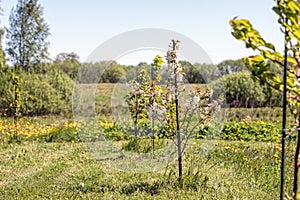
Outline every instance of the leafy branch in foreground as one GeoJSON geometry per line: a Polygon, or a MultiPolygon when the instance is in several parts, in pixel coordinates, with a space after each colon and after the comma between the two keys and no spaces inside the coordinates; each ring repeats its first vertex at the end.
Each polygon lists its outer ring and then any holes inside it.
{"type": "Polygon", "coordinates": [[[251,23],[247,20],[234,18],[229,21],[232,28],[232,35],[237,39],[242,41],[246,44],[246,48],[251,48],[260,54],[247,57],[244,60],[247,66],[251,69],[254,76],[263,83],[268,85],[276,90],[283,91],[284,87],[284,82],[280,76],[281,75],[274,73],[270,68],[272,62],[284,68],[285,61],[288,65],[287,78],[287,92],[288,106],[295,118],[296,130],[298,130],[298,138],[294,161],[294,172],[293,199],[299,198],[298,187],[299,154],[300,150],[300,84],[300,9],[300,2],[293,0],[276,0],[276,6],[273,7],[273,11],[278,15],[278,22],[281,26],[281,30],[285,36],[286,58],[282,54],[278,52],[273,44],[266,42],[256,29],[254,29],[251,23]]]}

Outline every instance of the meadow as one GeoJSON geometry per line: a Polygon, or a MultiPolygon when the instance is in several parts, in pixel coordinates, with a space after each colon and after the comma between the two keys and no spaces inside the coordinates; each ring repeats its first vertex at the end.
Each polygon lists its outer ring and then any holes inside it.
{"type": "Polygon", "coordinates": [[[179,60],[177,54],[181,41],[173,38],[164,57],[157,55],[151,64],[142,62],[135,66],[120,65],[115,61],[104,61],[89,63],[80,63],[77,53],[59,53],[53,61],[49,57],[47,38],[50,34],[48,25],[43,18],[43,10],[37,1],[18,1],[9,16],[9,27],[5,29],[7,44],[6,52],[0,47],[0,199],[252,199],[279,199],[281,173],[281,127],[282,105],[287,103],[279,91],[284,90],[294,118],[289,113],[285,130],[287,134],[286,143],[285,187],[284,194],[286,200],[299,199],[298,174],[299,166],[300,131],[296,136],[294,124],[299,118],[299,38],[299,22],[300,5],[294,0],[277,1],[273,9],[278,16],[278,22],[285,37],[285,56],[276,51],[274,45],[265,41],[248,20],[236,18],[230,19],[231,33],[237,40],[245,41],[246,47],[252,49],[259,55],[233,61],[228,59],[216,65],[191,63],[179,60]],[[194,90],[188,90],[186,82],[203,84],[189,87],[200,86],[194,90]],[[281,68],[289,69],[287,79],[282,80],[281,68]],[[99,83],[121,83],[119,84],[97,84],[99,83]],[[244,69],[251,67],[251,72],[244,69]],[[288,87],[281,87],[287,83],[288,87]]]}
{"type": "MultiPolygon", "coordinates": [[[[1,154],[0,167],[0,193],[1,199],[274,199],[278,198],[280,181],[280,159],[281,153],[280,136],[281,108],[258,108],[256,109],[227,109],[224,123],[228,123],[221,136],[214,138],[206,139],[204,135],[192,140],[184,155],[183,187],[179,187],[177,179],[177,164],[175,160],[159,170],[152,172],[141,172],[137,173],[117,170],[114,166],[114,161],[108,160],[97,160],[95,156],[82,140],[80,133],[82,124],[64,116],[57,116],[25,117],[18,119],[18,123],[14,124],[12,118],[1,118],[0,123],[1,144],[0,149],[1,154]],[[261,127],[251,131],[254,127],[258,127],[258,122],[261,127]],[[253,137],[254,132],[261,132],[253,137]]],[[[100,117],[96,125],[102,129],[104,135],[121,148],[128,150],[132,136],[126,134],[120,125],[112,122],[109,116],[111,111],[111,96],[115,88],[115,84],[99,84],[95,96],[96,109],[100,117]]],[[[292,177],[293,169],[292,164],[295,142],[292,138],[288,140],[287,153],[287,163],[286,182],[287,194],[291,194],[292,177]]]]}
{"type": "MultiPolygon", "coordinates": [[[[214,148],[204,156],[200,139],[184,157],[184,187],[179,188],[177,182],[176,163],[173,163],[165,169],[156,172],[142,173],[123,172],[114,169],[105,162],[98,162],[87,150],[83,143],[62,142],[64,143],[26,142],[1,145],[0,176],[0,193],[1,199],[274,199],[278,198],[279,186],[280,145],[274,143],[214,141],[214,148]]],[[[287,184],[290,185],[292,170],[287,170],[287,184]]],[[[293,143],[288,148],[293,149],[293,143]]],[[[292,154],[287,154],[290,159],[292,154]]]]}

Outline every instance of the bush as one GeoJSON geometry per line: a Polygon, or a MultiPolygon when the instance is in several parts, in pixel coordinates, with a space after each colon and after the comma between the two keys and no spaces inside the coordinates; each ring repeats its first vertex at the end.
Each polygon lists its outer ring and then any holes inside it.
{"type": "MultiPolygon", "coordinates": [[[[49,70],[46,74],[22,73],[15,74],[20,77],[21,108],[20,113],[22,115],[35,115],[56,114],[67,113],[71,111],[71,107],[72,101],[71,101],[73,86],[73,82],[68,76],[68,75],[58,70],[49,70]]],[[[14,72],[10,69],[0,75],[0,113],[9,116],[15,115],[12,106],[14,99],[14,85],[12,84],[14,72]]]]}
{"type": "Polygon", "coordinates": [[[14,88],[12,78],[13,80],[13,75],[11,70],[10,69],[6,69],[6,71],[0,73],[0,114],[6,114],[12,112],[10,109],[12,102],[12,101],[14,98],[14,88]]]}
{"type": "Polygon", "coordinates": [[[125,71],[124,66],[118,65],[116,63],[112,63],[110,66],[105,69],[101,77],[101,81],[104,83],[116,83],[120,82],[124,83],[126,80],[126,69],[125,71]]]}
{"type": "Polygon", "coordinates": [[[101,127],[102,129],[106,138],[106,139],[116,141],[126,140],[130,138],[130,136],[129,134],[125,134],[121,127],[115,123],[106,123],[108,124],[112,124],[107,126],[101,125],[101,127]]]}
{"type": "Polygon", "coordinates": [[[238,72],[233,74],[225,75],[220,78],[211,85],[213,89],[215,94],[225,94],[226,102],[230,107],[251,107],[274,106],[281,106],[281,94],[278,92],[264,85],[261,85],[258,81],[254,81],[252,75],[247,71],[238,72]]]}
{"type": "MultiPolygon", "coordinates": [[[[229,140],[250,141],[255,140],[253,141],[272,142],[279,142],[281,139],[281,125],[277,123],[268,122],[260,121],[243,121],[241,122],[225,122],[222,129],[220,134],[211,134],[213,135],[217,135],[217,139],[229,140]]],[[[206,125],[207,126],[203,126],[197,134],[196,138],[202,139],[207,137],[210,133],[210,128],[206,125]]]]}

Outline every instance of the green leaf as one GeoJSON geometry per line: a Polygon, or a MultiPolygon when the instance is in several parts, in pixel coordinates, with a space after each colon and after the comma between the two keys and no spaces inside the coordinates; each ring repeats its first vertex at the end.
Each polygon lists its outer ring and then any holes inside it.
{"type": "Polygon", "coordinates": [[[249,59],[251,63],[255,62],[256,63],[261,63],[265,61],[265,58],[264,57],[260,55],[255,55],[257,56],[251,56],[247,58],[249,59]]]}
{"type": "Polygon", "coordinates": [[[294,31],[290,34],[293,36],[299,41],[300,39],[300,30],[292,30],[294,31]]]}
{"type": "Polygon", "coordinates": [[[296,58],[294,58],[290,56],[288,56],[287,61],[292,64],[297,64],[297,63],[295,59],[296,58]]]}
{"type": "Polygon", "coordinates": [[[300,192],[297,192],[296,196],[296,200],[300,200],[300,192]]]}
{"type": "Polygon", "coordinates": [[[270,49],[273,49],[271,50],[275,51],[275,46],[274,45],[270,43],[266,43],[266,45],[264,45],[270,49]]]}
{"type": "Polygon", "coordinates": [[[281,12],[279,8],[278,7],[274,7],[272,8],[275,13],[280,16],[281,16],[281,12]]]}
{"type": "Polygon", "coordinates": [[[299,12],[300,11],[300,7],[298,2],[297,4],[295,1],[289,1],[287,5],[288,8],[295,14],[299,12]]]}

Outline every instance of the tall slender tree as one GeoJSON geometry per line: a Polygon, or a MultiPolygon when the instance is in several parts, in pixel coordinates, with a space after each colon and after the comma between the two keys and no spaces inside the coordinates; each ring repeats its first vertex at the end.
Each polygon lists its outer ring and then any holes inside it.
{"type": "Polygon", "coordinates": [[[9,56],[12,63],[17,69],[21,69],[21,67],[24,71],[28,71],[43,72],[43,64],[48,58],[48,49],[49,43],[46,38],[50,35],[49,30],[49,26],[45,21],[43,17],[43,10],[37,0],[18,0],[17,5],[11,11],[9,19],[9,28],[6,28],[7,46],[6,51],[9,56]]]}

